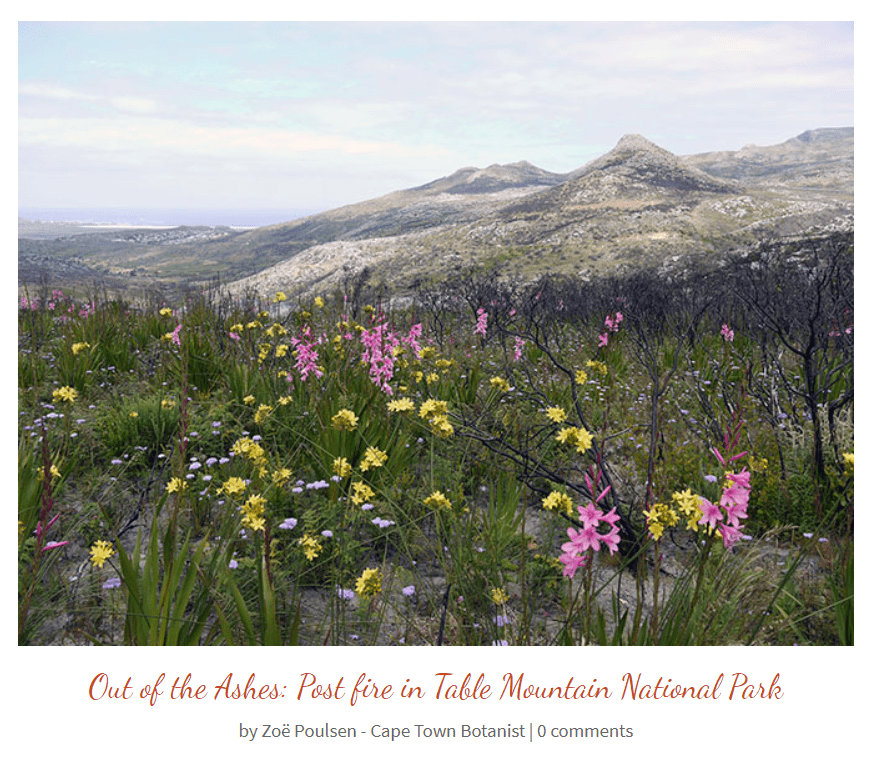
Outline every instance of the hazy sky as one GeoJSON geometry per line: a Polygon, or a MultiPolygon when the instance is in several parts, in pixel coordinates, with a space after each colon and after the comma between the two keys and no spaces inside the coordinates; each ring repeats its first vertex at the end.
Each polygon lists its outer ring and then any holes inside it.
{"type": "Polygon", "coordinates": [[[661,22],[305,23],[142,23],[25,22],[19,24],[19,207],[265,208],[326,209],[426,183],[463,167],[527,160],[550,171],[567,172],[610,150],[624,133],[639,133],[678,155],[779,143],[809,128],[853,126],[853,24],[840,22],[712,23],[661,22]]]}

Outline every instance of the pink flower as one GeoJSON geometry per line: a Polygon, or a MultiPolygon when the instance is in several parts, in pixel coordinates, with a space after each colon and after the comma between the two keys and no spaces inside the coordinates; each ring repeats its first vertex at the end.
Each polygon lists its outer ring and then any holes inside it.
{"type": "Polygon", "coordinates": [[[578,530],[571,528],[567,528],[567,533],[571,541],[562,545],[562,550],[569,552],[581,553],[590,548],[596,551],[600,550],[600,541],[597,529],[593,526],[578,530]]]}
{"type": "Polygon", "coordinates": [[[734,332],[729,328],[727,324],[722,325],[721,333],[720,333],[727,342],[733,342],[734,336],[734,332]]]}
{"type": "Polygon", "coordinates": [[[603,517],[603,512],[590,503],[585,506],[578,506],[577,508],[580,520],[584,525],[584,529],[597,526],[603,517]]]}
{"type": "Polygon", "coordinates": [[[613,553],[618,551],[618,544],[620,540],[620,536],[616,527],[614,525],[608,533],[599,535],[599,540],[606,545],[612,555],[613,553]]]}
{"type": "Polygon", "coordinates": [[[564,563],[563,576],[571,578],[575,575],[576,571],[579,567],[584,566],[587,562],[585,558],[575,555],[571,552],[567,552],[559,557],[559,562],[564,563]]]}
{"type": "Polygon", "coordinates": [[[722,522],[722,513],[719,505],[715,505],[705,498],[699,496],[699,505],[703,513],[702,518],[697,522],[702,525],[709,524],[711,528],[715,528],[717,523],[722,522]]]}
{"type": "Polygon", "coordinates": [[[476,327],[473,334],[479,334],[485,337],[487,330],[488,313],[483,308],[479,308],[477,312],[478,317],[476,327]]]}
{"type": "Polygon", "coordinates": [[[171,338],[172,342],[176,344],[177,346],[181,346],[181,342],[179,334],[182,328],[182,324],[177,325],[172,334],[171,338]]]}
{"type": "Polygon", "coordinates": [[[719,530],[722,535],[723,543],[725,548],[731,550],[736,542],[740,539],[742,535],[740,527],[730,526],[720,523],[719,526],[719,530]]]}
{"type": "Polygon", "coordinates": [[[605,347],[608,343],[608,336],[607,331],[599,335],[599,340],[598,347],[605,347]]]}

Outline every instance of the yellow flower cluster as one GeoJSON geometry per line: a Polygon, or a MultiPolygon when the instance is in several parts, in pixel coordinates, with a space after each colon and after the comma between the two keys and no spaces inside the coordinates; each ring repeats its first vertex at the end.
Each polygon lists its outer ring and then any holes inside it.
{"type": "Polygon", "coordinates": [[[749,464],[749,470],[752,472],[762,472],[766,470],[768,466],[768,460],[765,458],[758,458],[754,456],[750,456],[748,464],[749,464]]]}
{"type": "Polygon", "coordinates": [[[162,409],[171,409],[175,407],[175,402],[171,399],[162,399],[161,404],[162,409]]]}
{"type": "Polygon", "coordinates": [[[549,407],[546,411],[547,418],[554,423],[560,423],[565,421],[567,415],[563,407],[549,407]]]}
{"type": "Polygon", "coordinates": [[[844,452],[842,455],[844,462],[845,472],[850,475],[854,475],[854,452],[844,452]]]}
{"type": "Polygon", "coordinates": [[[68,386],[63,386],[54,390],[52,394],[52,397],[55,402],[66,402],[73,403],[78,395],[77,391],[73,388],[68,386]]]}
{"type": "Polygon", "coordinates": [[[510,383],[503,378],[499,376],[495,376],[490,379],[490,385],[495,388],[499,390],[503,393],[509,392],[510,388],[510,383]]]}
{"type": "Polygon", "coordinates": [[[358,418],[356,414],[350,410],[346,409],[340,409],[332,418],[331,423],[334,428],[340,430],[354,430],[357,426],[358,422],[358,418]]]}
{"type": "Polygon", "coordinates": [[[277,291],[273,299],[272,303],[277,303],[285,301],[287,298],[284,292],[280,291],[277,291]]]}
{"type": "MultiPolygon", "coordinates": [[[[61,474],[58,468],[53,464],[50,467],[50,475],[52,479],[61,477],[61,474]]],[[[41,465],[37,470],[37,477],[41,482],[44,478],[44,470],[41,465]]]]}
{"type": "Polygon", "coordinates": [[[274,408],[266,404],[261,404],[256,411],[254,418],[255,424],[263,424],[267,419],[272,412],[274,408]]]}
{"type": "Polygon", "coordinates": [[[576,446],[576,450],[583,455],[592,445],[593,441],[593,437],[586,429],[579,427],[567,427],[561,429],[555,439],[561,443],[576,446]]]}
{"type": "Polygon", "coordinates": [[[655,503],[648,512],[643,512],[647,520],[647,526],[654,539],[659,540],[663,534],[666,527],[674,526],[678,523],[679,517],[676,511],[668,505],[664,503],[655,503]]]}
{"type": "Polygon", "coordinates": [[[449,437],[453,435],[454,429],[447,417],[448,409],[448,403],[444,401],[433,399],[428,399],[420,405],[419,414],[420,417],[428,421],[434,433],[441,437],[449,437]]]}
{"type": "Polygon", "coordinates": [[[412,411],[415,407],[413,401],[406,397],[403,397],[389,402],[388,405],[388,410],[395,413],[400,412],[412,411]]]}
{"type": "Polygon", "coordinates": [[[601,361],[591,360],[586,362],[586,366],[592,369],[601,374],[606,375],[608,371],[606,364],[601,361]]]}
{"type": "Polygon", "coordinates": [[[187,489],[188,485],[186,481],[178,477],[174,477],[166,484],[166,490],[168,494],[176,493],[180,493],[187,489]]]}
{"type": "Polygon", "coordinates": [[[290,479],[292,474],[290,469],[286,468],[275,469],[272,475],[273,483],[278,486],[282,486],[290,479]]]}
{"type": "Polygon", "coordinates": [[[380,467],[385,464],[388,456],[386,452],[380,450],[374,447],[368,447],[359,468],[362,472],[366,472],[368,469],[380,467]]]}
{"type": "Polygon", "coordinates": [[[583,385],[588,381],[588,376],[585,371],[581,370],[577,370],[575,373],[575,380],[578,385],[583,385]]]}
{"type": "Polygon", "coordinates": [[[703,511],[701,510],[699,497],[692,493],[691,489],[687,489],[682,492],[673,492],[672,497],[677,506],[677,511],[686,521],[688,530],[699,530],[698,522],[703,515],[703,511]]]}
{"type": "Polygon", "coordinates": [[[501,588],[493,588],[491,591],[491,598],[494,604],[500,606],[506,603],[509,599],[509,597],[505,591],[501,588]]]}
{"type": "Polygon", "coordinates": [[[165,307],[161,309],[160,308],[159,315],[163,317],[167,317],[172,316],[172,311],[169,307],[165,307]]]}
{"type": "Polygon", "coordinates": [[[259,494],[256,494],[249,497],[242,507],[240,511],[243,516],[242,524],[246,527],[254,531],[263,529],[265,525],[266,499],[259,494]]]}
{"type": "Polygon", "coordinates": [[[246,489],[247,483],[241,478],[236,476],[232,476],[224,482],[217,492],[220,494],[224,494],[230,497],[243,493],[246,489]]]}
{"type": "Polygon", "coordinates": [[[316,537],[306,534],[299,540],[299,544],[303,547],[303,551],[306,558],[310,561],[314,560],[318,555],[322,548],[321,541],[316,537]]]}
{"type": "Polygon", "coordinates": [[[71,348],[73,355],[78,355],[79,353],[88,349],[92,346],[87,342],[80,342],[72,344],[71,348]]]}
{"type": "Polygon", "coordinates": [[[351,475],[352,469],[351,465],[345,457],[338,457],[333,462],[333,470],[334,474],[340,476],[341,478],[345,478],[351,475]]]}
{"type": "Polygon", "coordinates": [[[90,548],[91,563],[98,568],[102,568],[105,562],[115,554],[112,544],[98,539],[90,548]]]}
{"type": "Polygon", "coordinates": [[[548,510],[554,510],[572,517],[573,511],[573,503],[571,497],[564,492],[556,491],[552,491],[548,496],[543,499],[543,507],[548,510]]]}
{"type": "Polygon", "coordinates": [[[441,491],[436,491],[424,500],[424,504],[435,509],[443,508],[447,509],[451,509],[451,502],[441,491]]]}
{"type": "Polygon", "coordinates": [[[360,597],[369,597],[377,595],[381,592],[382,576],[379,570],[375,568],[366,568],[356,582],[355,590],[360,597]]]}
{"type": "Polygon", "coordinates": [[[322,297],[318,296],[314,299],[314,304],[316,308],[320,308],[324,307],[325,303],[324,299],[322,297]]]}
{"type": "Polygon", "coordinates": [[[353,493],[351,499],[354,505],[360,505],[376,496],[372,489],[362,481],[357,481],[352,484],[353,493]]]}

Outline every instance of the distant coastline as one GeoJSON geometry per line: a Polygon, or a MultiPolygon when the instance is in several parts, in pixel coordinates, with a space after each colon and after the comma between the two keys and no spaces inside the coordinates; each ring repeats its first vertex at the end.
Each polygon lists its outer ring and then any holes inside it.
{"type": "Polygon", "coordinates": [[[183,225],[198,226],[225,226],[238,229],[254,228],[288,222],[323,211],[319,209],[281,208],[269,209],[245,209],[221,208],[211,209],[181,208],[146,209],[140,208],[105,208],[21,207],[18,211],[19,218],[46,223],[68,223],[90,228],[170,228],[183,225]]]}

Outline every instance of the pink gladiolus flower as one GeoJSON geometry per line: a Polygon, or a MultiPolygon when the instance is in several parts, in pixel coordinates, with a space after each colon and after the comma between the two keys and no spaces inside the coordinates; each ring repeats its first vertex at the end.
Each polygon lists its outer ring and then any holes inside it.
{"type": "Polygon", "coordinates": [[[476,327],[473,334],[479,334],[485,337],[487,330],[488,313],[483,308],[479,308],[477,312],[478,315],[476,327]]]}
{"type": "Polygon", "coordinates": [[[559,557],[559,562],[564,564],[563,575],[568,578],[572,578],[575,574],[578,568],[585,565],[587,561],[585,558],[577,556],[570,552],[567,552],[559,557]]]}
{"type": "Polygon", "coordinates": [[[182,330],[182,326],[180,323],[174,330],[171,338],[172,342],[178,346],[181,346],[181,341],[179,335],[181,328],[182,330]]]}
{"type": "Polygon", "coordinates": [[[721,334],[727,342],[733,342],[734,336],[734,332],[729,328],[727,324],[722,324],[721,334]]]}
{"type": "Polygon", "coordinates": [[[719,529],[722,535],[723,543],[725,548],[731,550],[736,542],[742,537],[742,535],[740,527],[728,526],[720,522],[719,529]]]}
{"type": "Polygon", "coordinates": [[[618,544],[620,540],[620,536],[617,529],[614,526],[608,533],[599,535],[600,541],[606,545],[612,555],[613,553],[618,551],[618,544]]]}
{"type": "Polygon", "coordinates": [[[702,525],[709,524],[711,528],[715,528],[717,523],[722,522],[723,518],[719,505],[715,505],[705,498],[699,496],[699,505],[703,513],[702,518],[697,522],[702,525]]]}
{"type": "Polygon", "coordinates": [[[598,348],[607,346],[608,342],[608,336],[607,331],[599,335],[599,339],[598,348]]]}
{"type": "Polygon", "coordinates": [[[571,541],[562,545],[562,550],[568,552],[581,553],[590,548],[596,551],[600,549],[600,541],[597,529],[593,526],[579,530],[568,528],[567,533],[571,541]]]}
{"type": "Polygon", "coordinates": [[[585,529],[592,527],[596,527],[603,517],[603,512],[590,503],[585,506],[578,506],[577,508],[579,515],[580,521],[582,521],[585,529]]]}
{"type": "Polygon", "coordinates": [[[69,541],[61,541],[59,542],[49,542],[42,548],[42,552],[58,548],[69,544],[69,541]]]}

